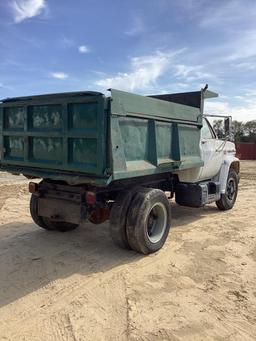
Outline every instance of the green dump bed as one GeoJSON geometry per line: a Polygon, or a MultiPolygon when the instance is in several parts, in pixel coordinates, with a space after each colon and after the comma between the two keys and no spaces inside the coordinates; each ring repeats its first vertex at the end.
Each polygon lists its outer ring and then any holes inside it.
{"type": "Polygon", "coordinates": [[[145,97],[112,89],[111,96],[106,98],[103,94],[96,92],[86,92],[23,97],[3,100],[0,105],[0,165],[2,169],[15,173],[22,173],[28,176],[64,180],[71,184],[88,183],[105,186],[115,180],[173,171],[179,169],[198,167],[202,164],[199,147],[200,131],[202,123],[202,116],[200,106],[191,106],[154,98],[145,97]]]}

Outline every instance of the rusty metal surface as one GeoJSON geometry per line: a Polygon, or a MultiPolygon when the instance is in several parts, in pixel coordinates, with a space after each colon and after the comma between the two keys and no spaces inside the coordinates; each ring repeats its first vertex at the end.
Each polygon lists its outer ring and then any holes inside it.
{"type": "Polygon", "coordinates": [[[93,210],[88,219],[88,220],[94,224],[101,224],[107,220],[109,219],[110,213],[110,209],[105,207],[96,207],[95,210],[93,210]]]}
{"type": "Polygon", "coordinates": [[[38,203],[38,215],[45,217],[47,217],[55,221],[68,222],[76,224],[80,223],[81,212],[80,205],[71,201],[58,199],[55,199],[47,197],[48,198],[39,198],[38,203]]]}

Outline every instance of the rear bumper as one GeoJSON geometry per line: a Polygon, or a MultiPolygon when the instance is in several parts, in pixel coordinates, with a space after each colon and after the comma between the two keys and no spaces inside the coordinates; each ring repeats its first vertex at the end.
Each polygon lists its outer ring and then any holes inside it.
{"type": "Polygon", "coordinates": [[[29,186],[37,191],[34,194],[38,196],[38,215],[44,217],[50,218],[52,220],[58,222],[67,222],[75,224],[79,224],[87,218],[89,207],[86,202],[86,189],[82,186],[72,186],[64,184],[43,181],[34,188],[31,186],[29,186]]]}
{"type": "Polygon", "coordinates": [[[79,224],[86,219],[87,215],[87,210],[86,206],[78,203],[63,199],[46,198],[42,197],[38,201],[38,215],[49,218],[54,221],[61,222],[67,222],[77,224],[79,224]]]}

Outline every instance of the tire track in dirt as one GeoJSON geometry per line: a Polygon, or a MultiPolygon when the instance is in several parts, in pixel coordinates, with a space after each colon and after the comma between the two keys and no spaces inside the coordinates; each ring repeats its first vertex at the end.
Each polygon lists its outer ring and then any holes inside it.
{"type": "Polygon", "coordinates": [[[18,194],[19,195],[23,194],[27,192],[27,183],[23,181],[21,183],[11,184],[5,185],[7,184],[1,185],[0,186],[0,209],[2,208],[5,202],[8,198],[13,197],[15,198],[18,194]]]}
{"type": "Polygon", "coordinates": [[[5,252],[0,254],[2,267],[1,273],[6,274],[1,287],[5,289],[2,299],[4,303],[0,309],[0,336],[10,340],[72,340],[176,340],[256,340],[256,295],[255,287],[256,275],[255,242],[256,238],[254,201],[255,199],[254,180],[250,180],[252,187],[244,187],[248,179],[242,177],[240,191],[236,207],[232,211],[220,213],[213,205],[198,210],[173,206],[173,227],[166,245],[159,253],[145,257],[114,247],[107,233],[107,226],[95,227],[88,225],[84,231],[80,229],[72,233],[60,235],[37,230],[24,210],[28,208],[28,196],[19,185],[7,193],[9,186],[3,193],[4,204],[1,211],[3,223],[8,222],[0,232],[0,244],[5,252]],[[21,212],[11,216],[16,209],[16,205],[20,205],[21,212]],[[9,299],[3,300],[4,294],[9,299]]]}

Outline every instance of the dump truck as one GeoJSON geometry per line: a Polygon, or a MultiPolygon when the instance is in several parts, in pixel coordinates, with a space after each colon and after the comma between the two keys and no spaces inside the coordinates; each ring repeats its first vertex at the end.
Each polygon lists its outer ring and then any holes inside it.
{"type": "Polygon", "coordinates": [[[235,145],[226,138],[222,140],[218,138],[204,113],[204,100],[218,96],[206,88],[194,92],[145,96],[112,89],[109,97],[99,92],[85,91],[3,99],[0,104],[0,169],[14,174],[22,174],[29,179],[40,179],[29,182],[31,216],[36,225],[48,231],[71,231],[87,220],[95,224],[100,224],[108,220],[113,241],[120,247],[134,250],[140,253],[147,254],[155,252],[162,248],[167,238],[171,225],[171,212],[170,199],[174,198],[177,204],[196,208],[215,202],[220,211],[232,209],[237,197],[239,177],[239,161],[235,156],[235,145]]]}

